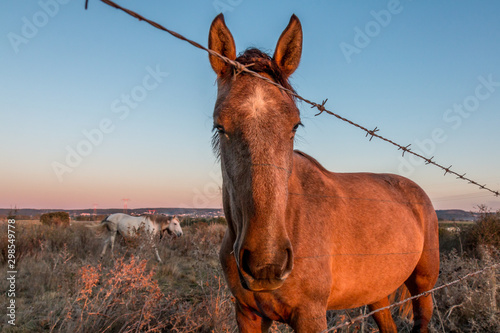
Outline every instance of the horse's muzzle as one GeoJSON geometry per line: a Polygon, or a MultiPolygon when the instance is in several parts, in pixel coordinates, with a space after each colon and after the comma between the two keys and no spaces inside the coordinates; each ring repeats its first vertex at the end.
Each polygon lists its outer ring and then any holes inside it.
{"type": "Polygon", "coordinates": [[[293,253],[290,246],[277,255],[275,253],[272,257],[266,256],[260,258],[256,255],[248,250],[241,250],[238,268],[241,283],[245,289],[256,292],[267,292],[275,290],[281,287],[291,272],[293,265],[293,253]]]}
{"type": "Polygon", "coordinates": [[[160,233],[160,240],[164,238],[162,237],[165,237],[165,234],[167,234],[172,237],[180,237],[184,234],[183,233],[182,231],[177,231],[175,232],[168,229],[164,232],[160,233]]]}

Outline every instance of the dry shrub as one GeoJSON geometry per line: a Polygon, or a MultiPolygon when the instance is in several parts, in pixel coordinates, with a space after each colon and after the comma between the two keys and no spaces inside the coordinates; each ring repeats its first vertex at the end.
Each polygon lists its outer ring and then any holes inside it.
{"type": "Polygon", "coordinates": [[[227,226],[213,223],[209,224],[201,222],[190,226],[187,233],[186,231],[185,235],[175,240],[175,242],[171,242],[170,247],[182,255],[188,255],[197,259],[201,259],[209,257],[214,257],[218,258],[218,252],[227,226]]]}
{"type": "MultiPolygon", "coordinates": [[[[451,332],[500,332],[499,308],[490,305],[500,303],[500,297],[496,292],[500,267],[495,270],[490,270],[466,279],[458,283],[435,292],[434,296],[436,307],[431,325],[438,331],[451,332]]],[[[454,250],[449,253],[441,255],[441,262],[440,275],[437,286],[449,283],[469,273],[477,271],[489,264],[483,260],[461,256],[454,250]]]]}
{"type": "Polygon", "coordinates": [[[491,247],[500,250],[500,211],[493,213],[489,212],[484,206],[480,206],[480,216],[478,220],[474,225],[467,229],[464,236],[465,240],[465,246],[469,251],[473,251],[477,254],[478,247],[483,246],[491,247]]]}
{"type": "Polygon", "coordinates": [[[65,212],[51,212],[43,214],[42,214],[40,218],[40,222],[45,225],[54,226],[61,226],[66,227],[70,225],[70,220],[69,213],[65,212]]]}
{"type": "MultiPolygon", "coordinates": [[[[83,260],[98,253],[98,250],[102,243],[102,240],[98,239],[92,231],[80,224],[65,228],[55,228],[50,226],[38,224],[16,224],[16,263],[18,264],[23,261],[26,257],[32,257],[40,259],[51,252],[57,254],[64,250],[64,248],[76,258],[83,260]]],[[[7,224],[0,223],[0,247],[2,263],[7,260],[7,224]]]]}
{"type": "MultiPolygon", "coordinates": [[[[439,244],[440,252],[449,252],[454,249],[462,254],[463,250],[463,232],[457,232],[451,231],[446,227],[439,227],[439,244]]],[[[461,228],[466,228],[465,226],[461,228]]]]}
{"type": "Polygon", "coordinates": [[[146,260],[138,261],[134,256],[128,261],[118,259],[112,269],[105,271],[100,265],[96,267],[85,266],[80,269],[77,294],[72,303],[68,305],[61,315],[62,320],[55,323],[52,328],[62,332],[87,332],[92,331],[97,332],[112,331],[128,332],[137,331],[160,331],[166,325],[157,319],[161,316],[164,296],[153,277],[154,271],[146,271],[146,260]]]}
{"type": "Polygon", "coordinates": [[[234,315],[234,308],[232,298],[223,278],[219,275],[215,275],[202,282],[200,281],[197,287],[197,292],[192,294],[178,293],[174,292],[180,305],[178,311],[165,319],[168,324],[168,332],[198,332],[202,333],[207,332],[236,332],[237,328],[234,315]]]}

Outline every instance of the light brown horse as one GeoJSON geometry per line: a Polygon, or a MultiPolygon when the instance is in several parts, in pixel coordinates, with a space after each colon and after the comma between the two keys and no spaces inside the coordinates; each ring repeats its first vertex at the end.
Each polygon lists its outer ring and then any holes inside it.
{"type": "MultiPolygon", "coordinates": [[[[331,173],[311,157],[293,149],[295,132],[300,124],[300,114],[293,97],[267,82],[249,75],[235,72],[232,67],[210,54],[210,63],[217,75],[218,93],[213,116],[215,133],[214,146],[220,157],[223,179],[223,204],[228,226],[220,252],[220,259],[228,285],[236,299],[237,323],[241,332],[266,332],[274,320],[287,323],[298,332],[317,332],[327,329],[326,310],[353,308],[368,304],[372,310],[388,305],[388,296],[404,283],[413,295],[432,289],[437,279],[439,267],[437,218],[429,198],[414,182],[396,175],[364,173],[331,173]]],[[[209,32],[209,48],[242,64],[289,89],[288,77],[298,68],[302,49],[302,27],[295,14],[280,37],[272,58],[256,49],[249,49],[237,58],[233,38],[221,14],[214,19],[209,32]]],[[[413,301],[415,332],[426,332],[433,309],[432,298],[428,296],[413,301]]],[[[396,327],[389,311],[385,310],[374,316],[381,332],[396,332],[396,327]]]]}

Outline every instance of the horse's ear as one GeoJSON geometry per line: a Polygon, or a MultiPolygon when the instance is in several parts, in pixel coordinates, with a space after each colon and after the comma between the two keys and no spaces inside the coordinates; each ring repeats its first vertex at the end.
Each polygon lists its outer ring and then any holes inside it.
{"type": "Polygon", "coordinates": [[[293,73],[297,68],[300,61],[302,49],[302,43],[303,37],[301,24],[298,18],[293,14],[288,25],[282,33],[278,41],[273,57],[276,62],[283,72],[287,77],[293,73]]]}
{"type": "MultiPolygon", "coordinates": [[[[210,28],[208,48],[232,60],[236,60],[236,50],[234,40],[230,32],[225,23],[223,14],[221,12],[213,21],[210,28]]],[[[230,65],[226,63],[222,60],[215,56],[209,55],[210,62],[213,69],[220,78],[226,71],[231,69],[230,65]]]]}

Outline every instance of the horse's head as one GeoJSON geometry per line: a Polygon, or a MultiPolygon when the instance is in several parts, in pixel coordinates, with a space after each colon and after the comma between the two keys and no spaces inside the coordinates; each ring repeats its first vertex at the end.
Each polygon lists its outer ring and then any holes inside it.
{"type": "MultiPolygon", "coordinates": [[[[223,179],[223,196],[225,211],[230,222],[229,231],[235,239],[233,250],[243,286],[254,291],[269,291],[280,287],[292,270],[293,262],[293,252],[285,225],[285,214],[288,195],[288,182],[292,169],[293,147],[295,132],[300,124],[300,114],[292,96],[269,83],[244,73],[236,73],[232,67],[213,55],[209,55],[210,63],[217,75],[218,95],[214,111],[214,146],[220,156],[223,179]]],[[[233,38],[220,13],[212,23],[209,36],[209,48],[246,66],[250,69],[292,90],[287,78],[298,68],[302,47],[302,31],[300,22],[294,14],[291,18],[290,22],[279,38],[273,58],[256,49],[249,49],[237,58],[233,38]]]]}
{"type": "Polygon", "coordinates": [[[160,239],[162,239],[165,234],[165,233],[179,237],[183,235],[183,233],[182,229],[180,225],[180,222],[176,216],[171,217],[173,218],[168,218],[164,221],[162,221],[160,231],[160,239]]]}

